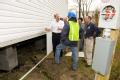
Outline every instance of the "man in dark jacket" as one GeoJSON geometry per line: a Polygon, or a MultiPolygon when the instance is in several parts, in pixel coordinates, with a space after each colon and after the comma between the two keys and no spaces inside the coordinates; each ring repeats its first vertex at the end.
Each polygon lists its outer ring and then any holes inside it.
{"type": "Polygon", "coordinates": [[[84,23],[81,22],[83,22],[83,18],[78,18],[78,22],[80,27],[80,51],[83,51],[84,49],[84,33],[85,27],[84,23]]]}
{"type": "Polygon", "coordinates": [[[99,35],[100,32],[97,26],[91,22],[91,17],[90,16],[86,16],[84,19],[85,25],[85,34],[84,32],[85,36],[84,34],[85,38],[84,42],[85,41],[84,46],[85,50],[84,48],[85,55],[85,58],[87,62],[88,66],[91,66],[92,62],[93,52],[94,41],[95,37],[99,35]]]}
{"type": "Polygon", "coordinates": [[[61,43],[56,47],[55,60],[55,61],[58,65],[60,62],[60,51],[67,46],[68,48],[69,46],[72,52],[72,69],[75,70],[77,69],[78,53],[78,49],[77,46],[79,39],[79,24],[77,22],[76,14],[74,12],[70,11],[68,14],[68,19],[69,19],[67,24],[64,25],[63,30],[61,34],[61,43]]]}

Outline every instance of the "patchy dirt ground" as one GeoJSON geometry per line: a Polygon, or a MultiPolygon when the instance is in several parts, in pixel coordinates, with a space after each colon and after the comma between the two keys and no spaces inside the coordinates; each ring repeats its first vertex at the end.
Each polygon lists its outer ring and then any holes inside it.
{"type": "Polygon", "coordinates": [[[22,76],[31,68],[40,60],[45,56],[45,52],[44,52],[40,50],[36,50],[34,49],[32,44],[26,44],[28,45],[24,45],[17,48],[18,54],[18,60],[19,64],[16,68],[9,72],[5,71],[0,71],[0,80],[17,80],[22,76]]]}
{"type": "MultiPolygon", "coordinates": [[[[31,73],[24,79],[27,80],[93,80],[94,76],[93,72],[90,67],[85,67],[85,64],[84,59],[80,58],[79,61],[79,66],[77,67],[79,67],[77,71],[72,71],[71,68],[71,57],[67,57],[63,56],[61,59],[61,64],[59,65],[54,63],[54,59],[52,53],[51,53],[48,58],[45,59],[44,62],[43,62],[31,73]]],[[[28,44],[29,45],[19,47],[18,50],[18,56],[19,66],[14,69],[10,72],[0,71],[0,80],[17,80],[21,78],[19,77],[21,77],[31,68],[40,60],[45,56],[45,52],[40,50],[38,50],[36,51],[32,45],[28,44]]]]}
{"type": "MultiPolygon", "coordinates": [[[[91,67],[87,67],[85,66],[86,64],[84,60],[84,58],[79,58],[78,67],[77,71],[72,71],[71,68],[71,57],[69,57],[63,56],[61,59],[61,64],[58,64],[60,65],[54,63],[54,59],[52,53],[51,53],[48,58],[45,59],[44,62],[43,62],[23,80],[94,80],[94,71],[92,71],[91,67]]],[[[0,80],[17,80],[21,77],[31,68],[40,60],[45,56],[45,52],[40,50],[35,50],[33,46],[29,44],[27,45],[23,47],[23,46],[18,48],[18,54],[19,66],[14,69],[10,72],[0,71],[0,80]]],[[[114,61],[112,68],[110,79],[111,80],[120,80],[120,59],[119,61],[120,57],[120,38],[117,46],[117,47],[115,56],[114,61]]]]}
{"type": "Polygon", "coordinates": [[[71,68],[71,57],[65,57],[65,56],[61,58],[61,64],[55,64],[53,58],[48,58],[41,64],[39,68],[36,68],[34,72],[29,75],[26,79],[27,80],[34,80],[32,79],[39,80],[93,80],[94,78],[94,74],[90,67],[85,67],[85,64],[84,59],[80,58],[82,59],[79,59],[79,67],[77,71],[72,71],[71,68]],[[40,75],[42,76],[36,76],[38,77],[32,76],[36,74],[36,72],[40,75]]]}

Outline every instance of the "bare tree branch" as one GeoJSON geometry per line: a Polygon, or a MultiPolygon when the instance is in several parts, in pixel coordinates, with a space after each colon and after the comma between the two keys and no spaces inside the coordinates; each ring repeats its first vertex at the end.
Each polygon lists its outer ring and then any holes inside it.
{"type": "Polygon", "coordinates": [[[87,14],[87,16],[90,10],[91,5],[93,0],[90,0],[90,2],[88,6],[87,14]]]}

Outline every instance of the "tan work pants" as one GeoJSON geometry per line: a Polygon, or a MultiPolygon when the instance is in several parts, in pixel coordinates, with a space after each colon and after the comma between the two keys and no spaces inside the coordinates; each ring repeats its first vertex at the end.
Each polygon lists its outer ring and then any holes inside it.
{"type": "Polygon", "coordinates": [[[84,47],[85,57],[86,60],[88,65],[92,65],[93,50],[94,40],[94,38],[92,37],[88,38],[86,38],[84,43],[84,47]]]}

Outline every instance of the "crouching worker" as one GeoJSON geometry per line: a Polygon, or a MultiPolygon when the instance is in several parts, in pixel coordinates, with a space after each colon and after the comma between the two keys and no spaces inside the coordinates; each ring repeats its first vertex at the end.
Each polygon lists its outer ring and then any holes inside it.
{"type": "Polygon", "coordinates": [[[68,13],[68,23],[65,24],[62,31],[61,36],[61,42],[58,46],[57,44],[55,56],[55,61],[58,65],[60,62],[60,54],[61,50],[65,48],[65,47],[69,47],[71,49],[72,53],[72,69],[75,70],[77,69],[78,53],[78,49],[77,46],[79,39],[79,24],[77,22],[77,18],[75,13],[71,11],[68,13]]]}

